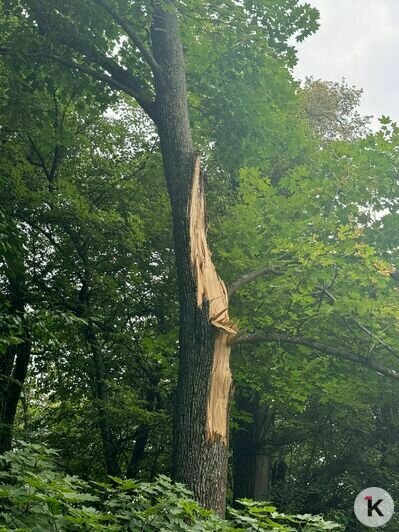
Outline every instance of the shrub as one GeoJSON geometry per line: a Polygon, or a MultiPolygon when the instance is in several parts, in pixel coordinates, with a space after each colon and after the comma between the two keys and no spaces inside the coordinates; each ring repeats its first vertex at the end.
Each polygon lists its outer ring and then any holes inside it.
{"type": "Polygon", "coordinates": [[[77,477],[63,474],[55,464],[57,453],[41,446],[19,442],[19,447],[0,456],[0,532],[12,530],[38,532],[84,531],[91,530],[121,531],[126,530],[147,532],[154,531],[227,531],[232,532],[240,530],[253,531],[317,531],[342,529],[338,524],[324,521],[321,516],[303,515],[292,516],[278,513],[272,505],[246,500],[240,500],[241,510],[229,509],[227,520],[220,519],[211,512],[204,509],[193,500],[192,495],[183,485],[172,482],[167,476],[159,476],[155,482],[149,483],[111,477],[109,483],[85,482],[77,477]]]}

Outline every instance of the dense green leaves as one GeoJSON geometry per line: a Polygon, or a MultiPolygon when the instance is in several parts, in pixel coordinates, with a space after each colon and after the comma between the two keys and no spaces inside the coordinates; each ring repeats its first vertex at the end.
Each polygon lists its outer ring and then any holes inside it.
{"type": "MultiPolygon", "coordinates": [[[[249,444],[232,448],[235,456],[265,457],[268,467],[261,497],[273,500],[273,505],[242,500],[240,509],[230,509],[230,522],[219,521],[192,501],[188,492],[158,474],[171,474],[171,433],[177,371],[178,312],[170,212],[155,127],[142,110],[118,89],[136,98],[145,111],[154,94],[152,67],[101,1],[7,1],[1,11],[0,127],[0,393],[16,385],[21,393],[13,436],[52,445],[69,477],[50,466],[51,451],[29,446],[3,457],[3,527],[39,530],[65,529],[220,530],[330,530],[335,526],[305,514],[332,514],[348,525],[354,495],[367,484],[378,484],[398,495],[398,384],[367,368],[367,361],[398,370],[398,157],[399,129],[385,116],[377,133],[368,132],[368,119],[358,114],[360,91],[348,85],[309,80],[301,87],[292,77],[296,40],[302,40],[317,29],[317,11],[295,0],[246,2],[176,2],[186,60],[192,130],[208,175],[209,235],[218,269],[229,284],[252,272],[262,272],[231,295],[231,313],[242,335],[260,334],[273,340],[234,346],[232,356],[236,398],[232,414],[232,440],[243,434],[249,444]],[[19,352],[30,358],[28,375],[17,378],[10,369],[19,352]],[[285,336],[318,342],[324,349],[280,341],[285,336]],[[362,367],[328,352],[330,346],[363,361],[362,367]]],[[[115,1],[112,5],[149,48],[153,4],[115,1]]],[[[236,489],[243,480],[234,464],[229,488],[236,489]]]]}
{"type": "Polygon", "coordinates": [[[192,498],[191,493],[179,484],[173,484],[168,477],[160,475],[153,484],[112,477],[108,483],[87,483],[75,476],[65,475],[56,468],[57,453],[37,445],[30,445],[20,442],[17,451],[5,453],[0,459],[3,469],[0,473],[0,530],[41,531],[104,530],[108,531],[139,530],[146,532],[163,530],[178,531],[226,531],[278,530],[285,532],[298,530],[315,531],[341,529],[339,525],[323,520],[320,516],[302,515],[287,515],[278,513],[272,505],[241,501],[242,510],[229,510],[230,521],[220,520],[210,512],[200,507],[192,498]]]}

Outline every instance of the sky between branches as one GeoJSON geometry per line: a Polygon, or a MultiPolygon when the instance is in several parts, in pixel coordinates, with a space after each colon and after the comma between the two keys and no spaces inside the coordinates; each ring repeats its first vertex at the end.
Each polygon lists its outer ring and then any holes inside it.
{"type": "Polygon", "coordinates": [[[298,46],[299,54],[299,62],[295,70],[296,77],[301,78],[312,75],[317,78],[339,82],[344,76],[349,83],[364,89],[361,110],[364,114],[372,115],[376,118],[386,114],[399,123],[399,0],[305,0],[319,9],[321,26],[317,33],[298,46]]]}

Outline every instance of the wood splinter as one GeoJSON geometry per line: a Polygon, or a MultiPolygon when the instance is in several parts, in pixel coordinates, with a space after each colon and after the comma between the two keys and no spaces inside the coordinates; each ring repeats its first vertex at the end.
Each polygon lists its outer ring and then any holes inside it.
{"type": "Polygon", "coordinates": [[[232,378],[230,367],[230,337],[238,332],[230,320],[228,312],[228,296],[226,286],[217,273],[213,263],[207,240],[207,231],[205,217],[205,201],[203,181],[200,166],[200,160],[198,156],[195,161],[193,174],[189,217],[190,223],[191,261],[197,283],[197,303],[200,308],[206,301],[209,306],[209,322],[218,329],[216,336],[213,357],[213,364],[208,395],[206,422],[206,437],[209,442],[220,440],[227,445],[228,431],[228,417],[232,378]]]}

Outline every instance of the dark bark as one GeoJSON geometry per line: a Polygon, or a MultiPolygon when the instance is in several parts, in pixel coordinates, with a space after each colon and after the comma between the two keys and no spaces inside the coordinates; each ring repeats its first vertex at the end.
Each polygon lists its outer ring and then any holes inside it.
{"type": "Polygon", "coordinates": [[[272,423],[272,417],[267,406],[261,405],[256,401],[251,401],[242,398],[238,400],[238,406],[240,410],[244,410],[252,415],[252,422],[249,426],[241,428],[234,433],[233,438],[233,460],[234,496],[234,500],[241,498],[249,498],[255,500],[265,500],[269,491],[271,479],[271,458],[266,445],[266,439],[272,423]]]}
{"type": "Polygon", "coordinates": [[[94,401],[97,412],[98,420],[98,424],[100,431],[103,449],[104,460],[106,465],[107,474],[114,476],[120,475],[120,470],[118,462],[117,451],[112,433],[110,419],[108,411],[109,398],[108,389],[106,381],[106,373],[103,355],[97,341],[96,334],[90,321],[85,330],[86,338],[90,348],[92,356],[92,384],[94,396],[94,401]]]}
{"type": "Polygon", "coordinates": [[[191,251],[189,210],[194,164],[196,156],[193,146],[188,113],[185,68],[182,45],[178,32],[178,22],[175,12],[158,10],[155,14],[151,33],[154,56],[162,72],[155,74],[157,121],[166,178],[172,209],[174,238],[180,308],[179,369],[174,428],[173,463],[175,480],[185,483],[193,492],[201,504],[223,515],[225,511],[227,472],[227,445],[221,440],[207,441],[205,430],[207,401],[212,368],[215,339],[215,329],[209,322],[207,303],[200,308],[197,303],[197,287],[190,255],[191,251]]]}
{"type": "Polygon", "coordinates": [[[135,438],[135,443],[127,469],[126,474],[126,478],[137,478],[140,468],[145,452],[146,445],[147,445],[150,433],[148,426],[143,424],[139,428],[136,433],[135,438]]]}
{"type": "Polygon", "coordinates": [[[29,332],[24,315],[26,300],[25,275],[22,247],[17,239],[9,255],[5,257],[7,265],[5,271],[8,282],[10,312],[15,318],[19,319],[22,327],[22,342],[17,345],[10,345],[0,359],[0,452],[11,450],[14,425],[18,404],[26,377],[31,353],[31,344],[29,332]]]}
{"type": "Polygon", "coordinates": [[[1,374],[3,385],[1,390],[0,405],[0,452],[11,450],[13,430],[18,404],[26,377],[30,358],[31,346],[29,339],[26,339],[23,343],[9,348],[6,353],[5,358],[7,361],[7,371],[1,374]]]}

